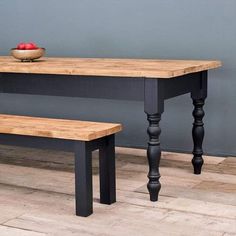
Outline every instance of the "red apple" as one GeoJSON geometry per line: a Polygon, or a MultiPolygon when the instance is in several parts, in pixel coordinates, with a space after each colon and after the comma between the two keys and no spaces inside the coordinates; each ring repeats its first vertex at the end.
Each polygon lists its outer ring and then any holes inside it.
{"type": "Polygon", "coordinates": [[[25,43],[20,43],[17,45],[17,49],[22,50],[26,49],[25,48],[25,43]]]}
{"type": "Polygon", "coordinates": [[[34,45],[30,43],[26,43],[25,46],[25,50],[31,50],[36,49],[34,45]]]}
{"type": "Polygon", "coordinates": [[[35,49],[39,48],[38,47],[36,43],[30,42],[30,43],[34,48],[35,49]]]}

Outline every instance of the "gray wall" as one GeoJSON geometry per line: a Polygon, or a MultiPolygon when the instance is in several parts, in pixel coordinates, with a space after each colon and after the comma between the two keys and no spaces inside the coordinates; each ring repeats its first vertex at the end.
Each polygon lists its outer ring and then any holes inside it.
{"type": "MultiPolygon", "coordinates": [[[[35,41],[40,45],[46,47],[48,56],[108,57],[203,59],[221,59],[224,64],[223,68],[213,71],[209,73],[209,94],[205,108],[206,112],[205,123],[206,130],[205,143],[205,151],[210,154],[229,155],[236,155],[236,125],[235,121],[236,111],[236,66],[236,0],[230,0],[164,0],[71,0],[67,1],[51,0],[45,1],[23,0],[0,0],[0,55],[7,55],[10,48],[20,41],[35,41]]],[[[117,138],[117,144],[120,145],[144,147],[146,142],[146,118],[143,112],[143,104],[136,102],[124,102],[86,99],[45,97],[1,94],[0,103],[0,112],[10,113],[79,118],[93,120],[122,122],[125,128],[123,133],[117,138]]],[[[192,148],[191,132],[192,118],[192,104],[188,94],[166,102],[162,123],[162,145],[164,149],[190,152],[192,148]]]]}

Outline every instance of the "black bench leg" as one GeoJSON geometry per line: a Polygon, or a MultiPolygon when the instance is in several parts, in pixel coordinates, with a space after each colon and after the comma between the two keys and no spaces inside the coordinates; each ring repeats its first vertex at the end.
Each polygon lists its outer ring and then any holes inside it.
{"type": "Polygon", "coordinates": [[[76,215],[81,216],[88,216],[93,213],[93,200],[92,179],[92,154],[88,142],[84,142],[76,141],[75,144],[75,187],[76,209],[76,215]]]}
{"type": "Polygon", "coordinates": [[[115,202],[116,200],[116,195],[115,164],[115,146],[114,141],[115,143],[115,138],[114,134],[109,136],[104,139],[106,140],[105,145],[102,146],[99,150],[99,158],[100,178],[100,202],[104,204],[111,204],[115,202]]]}

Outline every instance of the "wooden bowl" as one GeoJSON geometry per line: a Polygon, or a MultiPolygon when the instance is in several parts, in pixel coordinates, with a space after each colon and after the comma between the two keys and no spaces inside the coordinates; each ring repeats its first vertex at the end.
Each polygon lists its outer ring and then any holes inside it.
{"type": "Polygon", "coordinates": [[[41,57],[45,54],[45,48],[41,48],[29,50],[21,50],[14,48],[12,49],[11,50],[11,55],[15,58],[21,60],[23,63],[23,61],[30,62],[28,61],[33,61],[40,58],[41,57]]]}

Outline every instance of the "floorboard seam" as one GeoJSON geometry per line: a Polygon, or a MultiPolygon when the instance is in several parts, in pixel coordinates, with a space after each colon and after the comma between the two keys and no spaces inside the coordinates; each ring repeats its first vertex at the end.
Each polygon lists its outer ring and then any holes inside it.
{"type": "MultiPolygon", "coordinates": [[[[37,231],[24,228],[20,227],[10,226],[12,225],[3,224],[3,226],[11,228],[16,229],[27,231],[31,232],[44,234],[48,234],[48,233],[37,231]]],[[[15,219],[19,219],[21,218],[17,218],[15,219]]]]}

